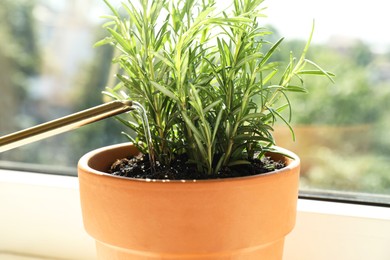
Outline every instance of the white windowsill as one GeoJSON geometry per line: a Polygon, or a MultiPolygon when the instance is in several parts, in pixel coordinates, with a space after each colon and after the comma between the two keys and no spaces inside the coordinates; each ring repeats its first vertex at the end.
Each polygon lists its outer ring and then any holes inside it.
{"type": "MultiPolygon", "coordinates": [[[[0,170],[0,259],[19,260],[46,259],[95,259],[95,248],[93,239],[89,237],[83,229],[78,194],[78,182],[76,177],[20,172],[16,171],[0,170]]],[[[305,200],[299,200],[298,205],[297,225],[291,234],[287,236],[285,248],[285,260],[326,260],[330,259],[341,260],[364,260],[368,259],[383,260],[390,260],[390,208],[305,200]]]]}

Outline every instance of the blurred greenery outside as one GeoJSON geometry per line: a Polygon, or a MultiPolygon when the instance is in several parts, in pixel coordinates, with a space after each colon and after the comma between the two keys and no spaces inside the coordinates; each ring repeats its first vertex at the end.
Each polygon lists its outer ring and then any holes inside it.
{"type": "MultiPolygon", "coordinates": [[[[308,94],[297,94],[292,96],[293,112],[292,124],[295,128],[296,142],[291,141],[291,133],[281,124],[274,126],[277,145],[290,149],[301,157],[302,164],[301,189],[322,189],[386,194],[390,194],[390,111],[390,50],[379,53],[375,52],[364,42],[352,39],[332,38],[325,44],[312,44],[307,57],[337,75],[334,84],[319,77],[306,80],[305,85],[310,90],[308,94]]],[[[92,48],[93,42],[105,36],[100,21],[83,15],[83,8],[93,5],[97,1],[60,1],[62,5],[55,1],[3,0],[0,12],[0,78],[1,85],[0,136],[100,104],[105,101],[101,92],[111,79],[110,72],[112,49],[108,47],[92,48]]],[[[120,132],[126,130],[114,119],[107,120],[0,154],[0,160],[60,167],[70,166],[74,168],[79,158],[88,151],[102,146],[128,141],[120,132]]],[[[298,56],[304,45],[304,41],[285,39],[278,56],[285,61],[289,56],[289,49],[298,56]]]]}

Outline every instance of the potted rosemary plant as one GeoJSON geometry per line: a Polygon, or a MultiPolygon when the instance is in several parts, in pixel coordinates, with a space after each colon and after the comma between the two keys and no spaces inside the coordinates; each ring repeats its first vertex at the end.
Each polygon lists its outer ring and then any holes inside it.
{"type": "Polygon", "coordinates": [[[272,124],[279,119],[290,125],[281,111],[290,109],[289,92],[305,92],[302,79],[303,74],[330,75],[305,57],[312,35],[298,59],[292,53],[284,66],[272,57],[284,39],[272,43],[266,38],[272,33],[261,24],[263,17],[262,0],[233,0],[229,9],[219,10],[214,0],[197,1],[193,0],[142,0],[123,3],[120,12],[105,0],[112,12],[105,26],[110,35],[96,45],[111,44],[117,51],[113,61],[120,69],[117,74],[119,84],[106,90],[106,94],[117,100],[129,99],[140,111],[119,119],[137,134],[126,134],[132,142],[98,149],[89,153],[79,161],[80,194],[85,228],[96,239],[99,258],[107,259],[282,259],[284,237],[292,230],[295,220],[299,173],[299,158],[291,152],[275,147],[272,124]]]}

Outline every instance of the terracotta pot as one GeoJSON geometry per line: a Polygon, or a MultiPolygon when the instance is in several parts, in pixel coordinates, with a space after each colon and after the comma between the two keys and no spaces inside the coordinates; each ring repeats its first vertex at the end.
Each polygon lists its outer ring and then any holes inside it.
{"type": "Polygon", "coordinates": [[[82,157],[78,165],[82,211],[85,229],[96,240],[98,259],[120,259],[143,260],[150,259],[179,260],[221,260],[225,259],[260,260],[282,259],[284,238],[293,228],[295,223],[299,173],[299,159],[293,154],[294,160],[277,155],[287,162],[288,166],[281,170],[272,173],[255,176],[216,180],[188,181],[149,181],[117,177],[104,173],[114,160],[139,152],[129,143],[102,148],[91,152],[82,157]]]}

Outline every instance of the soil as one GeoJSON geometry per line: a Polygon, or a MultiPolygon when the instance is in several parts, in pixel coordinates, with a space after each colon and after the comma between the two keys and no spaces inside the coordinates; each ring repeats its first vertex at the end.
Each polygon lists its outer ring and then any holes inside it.
{"type": "Polygon", "coordinates": [[[224,178],[241,177],[261,174],[285,167],[284,163],[280,161],[274,161],[269,157],[265,157],[261,160],[257,159],[251,160],[251,164],[240,165],[229,167],[224,167],[216,174],[212,174],[210,175],[198,172],[193,164],[187,163],[188,159],[185,155],[177,156],[170,167],[164,167],[158,162],[156,162],[154,173],[151,170],[151,166],[148,154],[144,155],[140,155],[135,157],[119,159],[113,163],[108,173],[115,175],[132,178],[147,179],[172,180],[194,180],[215,179],[224,178]]]}

